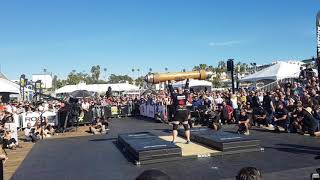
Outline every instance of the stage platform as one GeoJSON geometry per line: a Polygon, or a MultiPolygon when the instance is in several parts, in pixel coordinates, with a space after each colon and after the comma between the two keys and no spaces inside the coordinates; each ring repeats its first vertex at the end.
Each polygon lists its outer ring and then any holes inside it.
{"type": "MultiPolygon", "coordinates": [[[[129,162],[123,154],[115,145],[119,134],[142,132],[148,131],[158,136],[168,136],[170,126],[163,124],[147,120],[141,120],[133,118],[111,119],[109,135],[98,135],[60,139],[50,139],[37,142],[21,165],[11,179],[18,180],[30,179],[35,180],[75,179],[80,180],[132,180],[145,170],[154,168],[159,169],[165,172],[173,179],[193,180],[196,179],[206,180],[217,179],[234,179],[240,168],[247,166],[254,166],[261,170],[263,175],[263,180],[282,180],[286,179],[295,180],[309,180],[311,172],[320,167],[320,161],[313,158],[320,153],[320,139],[296,134],[276,133],[269,132],[263,129],[253,128],[250,132],[250,137],[261,140],[261,146],[265,148],[265,152],[254,152],[234,154],[225,156],[224,155],[207,158],[188,159],[180,161],[174,161],[137,166],[129,162]]],[[[236,133],[236,127],[233,125],[223,127],[224,132],[236,133]]],[[[177,143],[177,146],[184,145],[183,143],[177,143]]],[[[179,142],[185,142],[182,138],[179,142]]]]}

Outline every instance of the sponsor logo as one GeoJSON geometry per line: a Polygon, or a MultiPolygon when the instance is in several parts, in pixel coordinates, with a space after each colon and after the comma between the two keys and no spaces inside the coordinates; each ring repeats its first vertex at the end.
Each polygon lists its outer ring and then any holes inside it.
{"type": "Polygon", "coordinates": [[[152,146],[144,146],[144,149],[151,148],[165,147],[167,147],[167,145],[154,145],[152,146]]]}
{"type": "Polygon", "coordinates": [[[243,137],[229,137],[227,138],[220,138],[220,140],[230,140],[237,139],[241,139],[243,137]]]}
{"type": "Polygon", "coordinates": [[[177,100],[183,100],[187,98],[183,95],[184,96],[177,96],[177,100]]]}

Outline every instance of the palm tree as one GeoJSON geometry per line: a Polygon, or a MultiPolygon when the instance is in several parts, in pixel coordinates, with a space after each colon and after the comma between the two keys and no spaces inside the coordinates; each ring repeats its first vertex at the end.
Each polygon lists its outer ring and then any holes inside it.
{"type": "Polygon", "coordinates": [[[44,73],[47,73],[47,69],[45,67],[43,70],[44,73]]]}
{"type": "Polygon", "coordinates": [[[206,70],[208,66],[205,64],[199,64],[198,66],[194,66],[193,70],[197,71],[200,70],[206,70]]]}
{"type": "Polygon", "coordinates": [[[131,69],[132,73],[132,77],[134,80],[134,75],[135,69],[133,68],[131,69]]]}
{"type": "Polygon", "coordinates": [[[168,70],[168,68],[166,66],[165,69],[166,73],[168,70]]]}
{"type": "Polygon", "coordinates": [[[72,73],[75,74],[76,72],[76,70],[72,70],[72,73]]]}
{"type": "Polygon", "coordinates": [[[104,68],[103,70],[105,74],[104,75],[104,79],[106,79],[107,73],[106,75],[107,71],[107,68],[104,68]]]}
{"type": "Polygon", "coordinates": [[[226,63],[223,61],[219,61],[218,63],[218,67],[223,70],[225,71],[226,69],[226,63]]]}
{"type": "Polygon", "coordinates": [[[186,72],[186,71],[185,67],[183,70],[182,68],[182,72],[186,72]]]}
{"type": "Polygon", "coordinates": [[[152,68],[149,68],[149,72],[151,73],[152,72],[152,68]]]}
{"type": "Polygon", "coordinates": [[[138,79],[140,76],[139,72],[140,74],[140,70],[139,67],[136,71],[138,72],[138,79]]]}

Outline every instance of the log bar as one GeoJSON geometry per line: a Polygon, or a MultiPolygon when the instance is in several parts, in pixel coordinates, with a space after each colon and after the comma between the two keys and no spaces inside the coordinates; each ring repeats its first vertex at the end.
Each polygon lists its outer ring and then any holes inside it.
{"type": "Polygon", "coordinates": [[[187,79],[195,79],[202,80],[209,79],[213,74],[212,72],[203,70],[198,70],[200,71],[183,72],[167,73],[158,73],[150,74],[145,77],[145,81],[148,83],[156,84],[162,82],[168,81],[170,80],[181,81],[187,79]]]}

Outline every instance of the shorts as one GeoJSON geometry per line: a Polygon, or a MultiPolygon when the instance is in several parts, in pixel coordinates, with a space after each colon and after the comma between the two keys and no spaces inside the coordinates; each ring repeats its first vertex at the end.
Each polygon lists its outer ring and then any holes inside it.
{"type": "Polygon", "coordinates": [[[173,121],[176,121],[181,123],[187,121],[188,121],[189,111],[187,110],[177,110],[174,115],[173,121]]]}

